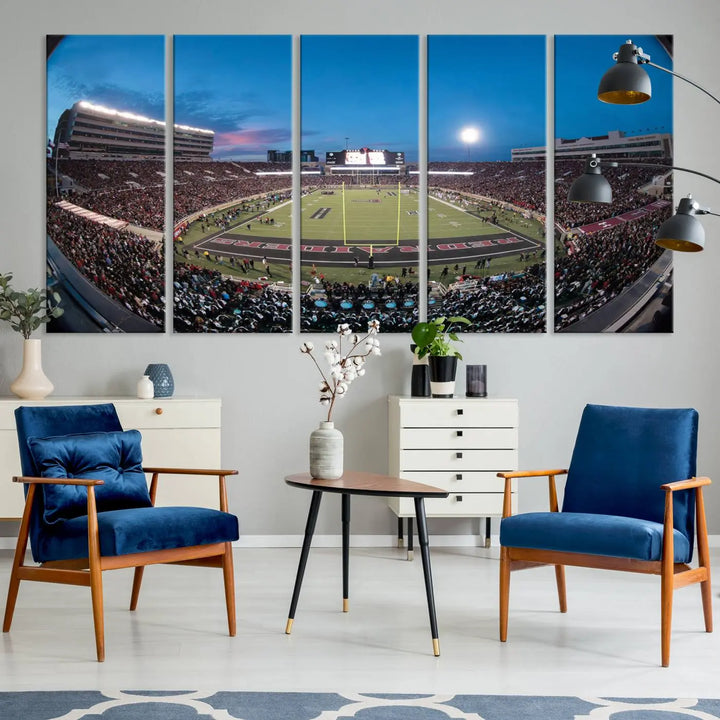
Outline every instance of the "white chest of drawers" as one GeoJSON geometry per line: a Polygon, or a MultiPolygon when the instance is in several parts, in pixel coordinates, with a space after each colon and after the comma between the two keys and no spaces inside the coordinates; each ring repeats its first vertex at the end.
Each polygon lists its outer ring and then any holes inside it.
{"type": "MultiPolygon", "coordinates": [[[[114,404],[123,429],[138,429],[142,435],[143,463],[149,466],[221,469],[221,400],[216,398],[159,398],[144,400],[127,397],[47,398],[41,401],[26,401],[18,399],[0,399],[0,519],[16,519],[22,515],[24,500],[22,486],[11,482],[12,476],[21,474],[14,410],[19,406],[78,405],[110,402],[114,404]]],[[[158,506],[179,505],[218,508],[218,487],[216,478],[163,475],[160,479],[156,502],[158,506]]]]}
{"type": "MultiPolygon", "coordinates": [[[[389,396],[389,474],[443,488],[451,493],[447,498],[426,500],[427,517],[489,517],[502,515],[504,481],[496,476],[497,472],[518,469],[518,404],[516,399],[476,398],[424,398],[389,396]]],[[[414,506],[411,499],[391,498],[388,502],[393,512],[400,518],[414,516],[414,506]]],[[[513,486],[513,512],[516,512],[516,494],[513,486]]]]}

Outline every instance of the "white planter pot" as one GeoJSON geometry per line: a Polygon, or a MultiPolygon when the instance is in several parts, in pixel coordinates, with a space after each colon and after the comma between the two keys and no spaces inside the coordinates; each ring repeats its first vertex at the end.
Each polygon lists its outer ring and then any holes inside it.
{"type": "Polygon", "coordinates": [[[309,455],[310,475],[314,478],[331,479],[339,479],[343,473],[343,434],[334,428],[334,422],[322,421],[319,428],[311,433],[309,443],[309,455]]]}
{"type": "Polygon", "coordinates": [[[10,390],[20,398],[30,400],[42,400],[53,391],[54,387],[42,370],[41,359],[41,339],[25,339],[23,347],[23,365],[21,373],[11,385],[10,390]]]}

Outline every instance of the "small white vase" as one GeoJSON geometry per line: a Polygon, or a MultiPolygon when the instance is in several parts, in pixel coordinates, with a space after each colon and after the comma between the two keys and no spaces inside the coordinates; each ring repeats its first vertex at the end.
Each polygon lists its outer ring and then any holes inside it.
{"type": "Polygon", "coordinates": [[[23,366],[20,374],[10,386],[10,390],[20,398],[30,400],[42,400],[53,391],[54,387],[43,371],[41,363],[41,339],[25,339],[23,347],[23,366]]]}
{"type": "Polygon", "coordinates": [[[333,421],[321,421],[319,428],[311,433],[309,443],[309,454],[310,474],[312,478],[332,480],[340,478],[343,473],[343,434],[335,428],[333,421]]]}
{"type": "Polygon", "coordinates": [[[137,397],[140,399],[152,399],[154,396],[154,384],[148,375],[144,375],[137,383],[137,397]]]}

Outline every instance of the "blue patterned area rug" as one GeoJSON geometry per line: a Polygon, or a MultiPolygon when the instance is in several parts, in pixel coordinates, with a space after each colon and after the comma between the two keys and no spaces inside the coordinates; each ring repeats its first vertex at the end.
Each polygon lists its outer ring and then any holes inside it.
{"type": "Polygon", "coordinates": [[[351,720],[443,720],[447,718],[458,720],[657,720],[720,719],[720,699],[661,699],[542,696],[378,694],[360,694],[263,692],[131,691],[57,691],[53,692],[0,692],[0,719],[5,720],[351,720]]]}

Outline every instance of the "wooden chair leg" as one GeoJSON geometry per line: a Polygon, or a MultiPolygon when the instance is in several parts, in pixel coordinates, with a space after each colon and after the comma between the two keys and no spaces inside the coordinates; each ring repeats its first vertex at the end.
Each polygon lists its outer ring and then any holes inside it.
{"type": "Polygon", "coordinates": [[[131,597],[130,606],[130,611],[135,611],[137,606],[144,570],[144,566],[139,566],[135,568],[134,573],[131,597]]]}
{"type": "Polygon", "coordinates": [[[3,633],[6,633],[10,631],[12,621],[18,593],[20,580],[17,577],[15,565],[11,572],[3,624],[3,633]]]}
{"type": "Polygon", "coordinates": [[[661,663],[663,667],[669,667],[672,613],[674,582],[674,553],[673,530],[673,514],[672,493],[667,491],[665,499],[665,514],[661,563],[661,663]]]}
{"type": "Polygon", "coordinates": [[[99,534],[95,499],[93,487],[88,487],[88,542],[89,556],[88,554],[91,593],[97,657],[98,662],[103,662],[105,658],[104,637],[104,617],[102,575],[100,560],[99,534]]]}
{"type": "Polygon", "coordinates": [[[229,635],[233,638],[236,634],[236,614],[235,595],[234,572],[232,550],[232,543],[225,543],[225,551],[222,562],[227,613],[229,635]]]}
{"type": "Polygon", "coordinates": [[[9,584],[3,624],[3,633],[9,632],[13,617],[19,588],[20,580],[18,576],[18,570],[24,563],[24,558],[27,548],[29,533],[29,523],[36,486],[31,484],[29,487],[15,551],[9,584]]]}
{"type": "Polygon", "coordinates": [[[566,583],[565,582],[565,569],[563,565],[555,565],[555,572],[559,603],[560,611],[562,613],[567,613],[566,583]]]}
{"type": "Polygon", "coordinates": [[[703,608],[704,620],[706,632],[712,632],[713,628],[712,613],[711,574],[708,538],[703,493],[701,487],[696,489],[696,520],[698,547],[698,554],[699,566],[705,568],[707,573],[707,579],[700,583],[703,608]]]}
{"type": "Polygon", "coordinates": [[[500,642],[506,642],[507,637],[509,598],[510,576],[510,567],[509,550],[505,547],[501,547],[500,558],[500,585],[499,620],[500,642]]]}

